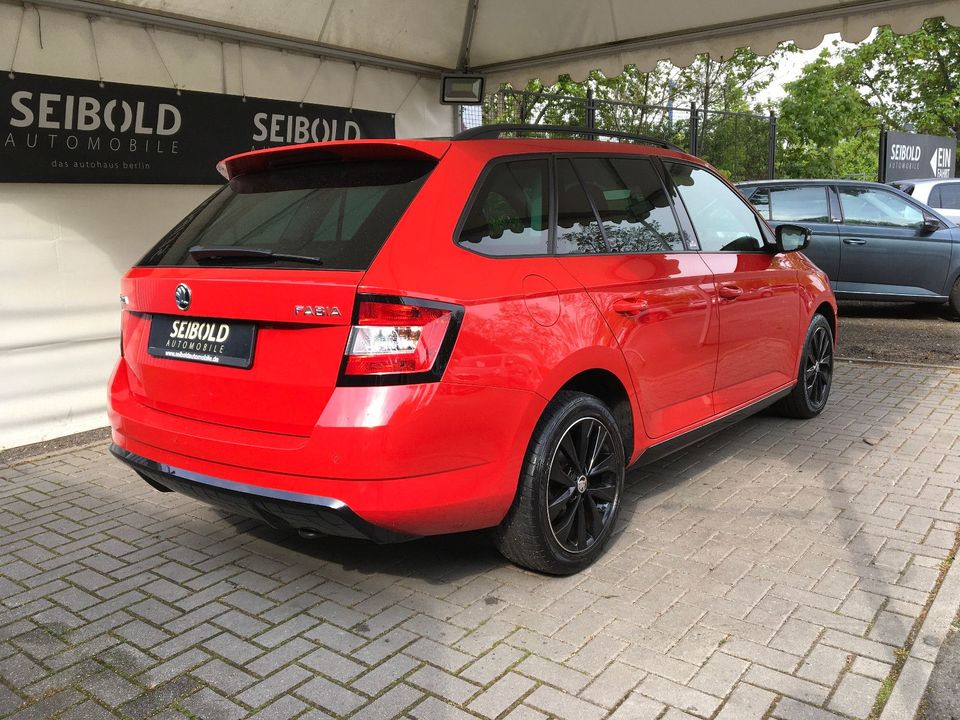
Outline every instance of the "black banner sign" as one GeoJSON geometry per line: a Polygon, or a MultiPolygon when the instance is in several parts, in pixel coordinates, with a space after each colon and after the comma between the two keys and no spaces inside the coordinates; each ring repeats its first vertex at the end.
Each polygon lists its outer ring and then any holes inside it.
{"type": "Polygon", "coordinates": [[[5,72],[0,77],[0,182],[61,182],[216,184],[224,182],[214,167],[223,158],[236,153],[264,147],[331,140],[396,136],[392,114],[322,105],[142,86],[63,78],[16,73],[12,79],[5,72]]]}
{"type": "Polygon", "coordinates": [[[955,138],[911,133],[886,131],[881,134],[880,182],[888,182],[899,180],[934,178],[953,178],[955,173],[957,143],[955,138]]]}

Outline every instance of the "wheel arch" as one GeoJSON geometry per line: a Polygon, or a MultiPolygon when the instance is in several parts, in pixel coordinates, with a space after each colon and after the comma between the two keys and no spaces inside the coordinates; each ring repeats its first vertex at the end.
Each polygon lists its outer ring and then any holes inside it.
{"type": "Polygon", "coordinates": [[[624,456],[628,464],[632,458],[635,443],[634,436],[636,430],[631,397],[624,384],[617,375],[609,370],[601,368],[593,368],[579,372],[558,388],[557,393],[565,391],[577,391],[592,395],[600,400],[609,408],[620,428],[624,446],[624,456]]]}
{"type": "Polygon", "coordinates": [[[824,301],[815,308],[813,315],[821,315],[826,318],[830,325],[834,341],[836,343],[838,330],[837,315],[832,305],[828,302],[824,301]]]}

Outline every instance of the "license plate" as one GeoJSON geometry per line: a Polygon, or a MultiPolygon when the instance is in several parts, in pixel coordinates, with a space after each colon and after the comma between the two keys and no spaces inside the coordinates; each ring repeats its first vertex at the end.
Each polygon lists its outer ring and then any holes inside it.
{"type": "Polygon", "coordinates": [[[148,352],[151,356],[174,360],[191,361],[240,368],[249,368],[252,364],[256,332],[256,326],[252,323],[205,318],[185,318],[155,314],[152,319],[149,336],[148,352]]]}

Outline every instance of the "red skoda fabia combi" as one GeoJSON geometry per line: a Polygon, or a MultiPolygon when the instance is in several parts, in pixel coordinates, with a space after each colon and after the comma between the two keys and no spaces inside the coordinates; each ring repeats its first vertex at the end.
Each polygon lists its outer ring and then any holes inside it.
{"type": "Polygon", "coordinates": [[[615,528],[628,466],[653,460],[772,403],[790,417],[810,418],[823,410],[831,387],[837,315],[828,280],[801,253],[809,234],[802,227],[781,225],[775,234],[736,190],[702,161],[666,146],[562,139],[499,138],[495,127],[441,141],[352,141],[280,148],[233,156],[220,165],[229,182],[168,233],[122,280],[122,356],[109,384],[112,451],[158,490],[178,492],[303,534],[363,537],[382,542],[489,527],[502,554],[525,567],[556,574],[574,573],[598,557],[615,528]]]}

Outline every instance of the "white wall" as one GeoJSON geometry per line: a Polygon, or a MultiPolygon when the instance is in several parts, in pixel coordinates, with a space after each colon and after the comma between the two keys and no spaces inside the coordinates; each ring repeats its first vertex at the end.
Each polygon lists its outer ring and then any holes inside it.
{"type": "MultiPolygon", "coordinates": [[[[105,425],[106,381],[119,352],[119,279],[123,272],[214,187],[203,186],[0,183],[0,450],[105,425]]],[[[438,83],[402,73],[385,71],[265,49],[228,43],[102,19],[91,22],[83,15],[42,9],[0,3],[0,72],[13,71],[216,92],[353,107],[395,113],[398,137],[449,135],[452,130],[452,111],[438,103],[438,83]]]]}

